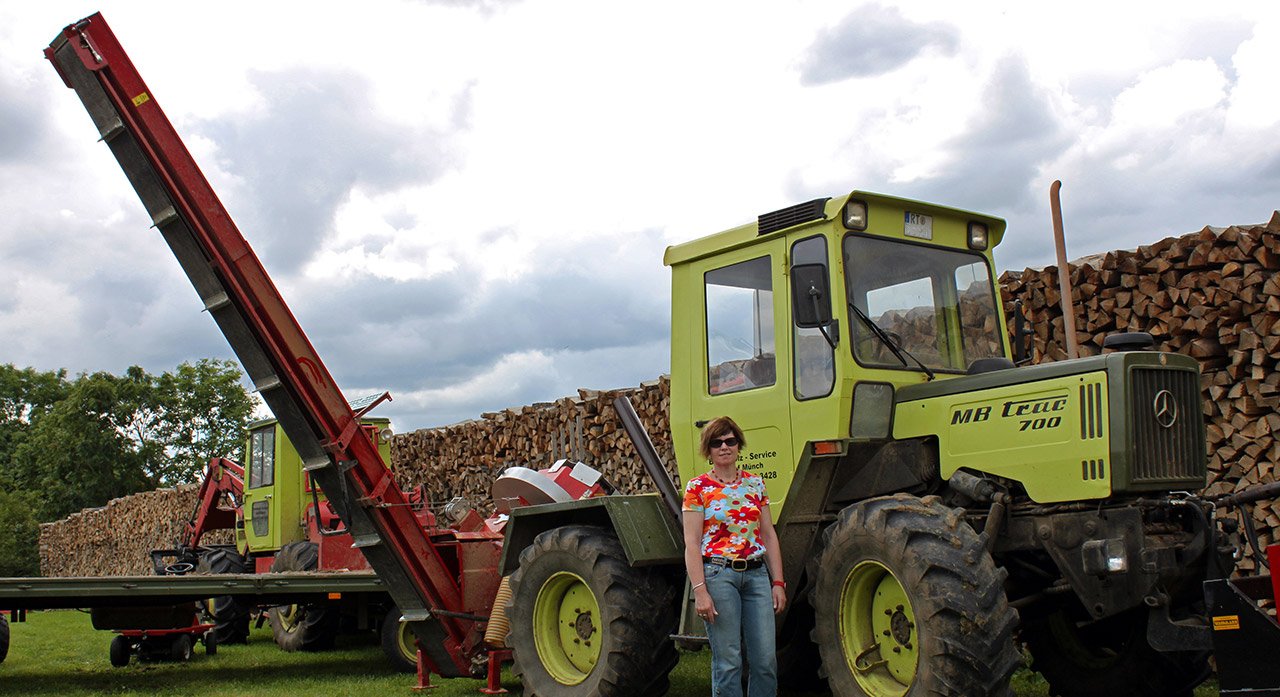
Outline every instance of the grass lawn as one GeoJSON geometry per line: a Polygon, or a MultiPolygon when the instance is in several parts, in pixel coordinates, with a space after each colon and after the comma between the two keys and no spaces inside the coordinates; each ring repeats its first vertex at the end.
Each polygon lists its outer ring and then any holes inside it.
{"type": "MultiPolygon", "coordinates": [[[[367,641],[345,636],[336,650],[322,653],[286,653],[276,649],[268,627],[254,630],[248,646],[220,646],[216,655],[209,658],[198,645],[191,661],[184,663],[138,663],[135,658],[127,668],[113,668],[108,661],[108,649],[113,633],[92,630],[88,614],[75,611],[30,612],[27,622],[11,624],[11,648],[7,659],[0,667],[0,695],[97,695],[153,697],[168,695],[224,697],[231,696],[284,697],[311,694],[339,697],[347,695],[411,695],[414,677],[391,671],[371,633],[367,641]]],[[[703,697],[709,694],[709,651],[685,653],[672,675],[670,697],[703,697]]],[[[483,680],[437,678],[430,697],[455,697],[477,695],[483,680]]],[[[1023,670],[1013,681],[1019,697],[1048,697],[1047,687],[1037,674],[1023,670]]],[[[520,684],[504,671],[503,686],[518,696],[520,684]]],[[[1197,697],[1217,695],[1216,687],[1206,685],[1197,690],[1197,697]]],[[[784,696],[799,697],[808,693],[783,692],[784,696]]]]}

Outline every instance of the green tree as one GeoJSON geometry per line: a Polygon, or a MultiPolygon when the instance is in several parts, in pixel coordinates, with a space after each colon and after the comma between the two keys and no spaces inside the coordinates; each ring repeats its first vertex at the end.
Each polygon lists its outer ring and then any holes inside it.
{"type": "Polygon", "coordinates": [[[243,447],[244,431],[254,411],[255,401],[241,383],[242,373],[235,361],[202,359],[193,364],[184,362],[172,373],[165,373],[158,379],[158,388],[164,409],[164,436],[169,462],[163,474],[164,481],[172,483],[197,481],[211,457],[236,457],[243,447]]]}
{"type": "Polygon", "coordinates": [[[28,435],[32,422],[50,411],[55,404],[66,396],[69,389],[65,370],[39,372],[30,367],[20,369],[11,364],[0,365],[0,488],[12,486],[10,465],[15,451],[28,435]]]}
{"type": "Polygon", "coordinates": [[[68,384],[64,372],[41,374],[10,370],[8,383],[0,371],[0,398],[1,420],[11,413],[9,433],[12,452],[0,464],[0,486],[26,495],[38,520],[47,521],[136,492],[197,480],[209,457],[237,453],[255,403],[240,381],[241,372],[232,361],[205,360],[180,365],[174,372],[155,376],[134,365],[120,377],[104,372],[81,375],[68,384]]]}
{"type": "Polygon", "coordinates": [[[158,485],[164,450],[162,441],[155,437],[156,423],[152,381],[141,369],[132,368],[124,378],[103,372],[80,376],[72,385],[66,397],[33,422],[27,437],[15,450],[11,475],[19,486],[15,490],[29,493],[39,520],[53,520],[85,508],[101,505],[113,498],[154,488],[158,485]]]}
{"type": "Polygon", "coordinates": [[[0,577],[29,576],[36,576],[40,574],[38,547],[38,525],[29,502],[23,496],[0,489],[0,577]]]}

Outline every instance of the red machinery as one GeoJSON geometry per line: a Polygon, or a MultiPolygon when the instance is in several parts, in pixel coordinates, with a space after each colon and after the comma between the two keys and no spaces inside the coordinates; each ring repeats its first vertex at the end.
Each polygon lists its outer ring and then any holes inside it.
{"type": "Polygon", "coordinates": [[[497,583],[495,546],[489,534],[459,532],[440,542],[420,523],[406,494],[397,486],[374,445],[360,433],[360,422],[249,245],[243,238],[102,16],[97,13],[65,28],[44,51],[67,85],[75,90],[204,304],[223,332],[255,386],[301,456],[305,469],[326,495],[359,549],[383,581],[418,639],[420,666],[444,676],[463,676],[485,668],[488,652],[482,628],[489,618],[497,583]]]}

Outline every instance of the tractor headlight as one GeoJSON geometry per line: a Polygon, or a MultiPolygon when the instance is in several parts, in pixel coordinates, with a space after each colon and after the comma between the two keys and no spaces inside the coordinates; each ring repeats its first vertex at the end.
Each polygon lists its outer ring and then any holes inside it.
{"type": "Polygon", "coordinates": [[[868,211],[866,202],[858,200],[850,199],[845,206],[843,216],[843,222],[845,227],[850,230],[859,231],[865,231],[868,226],[868,211]]]}
{"type": "Polygon", "coordinates": [[[988,229],[986,224],[978,222],[970,222],[968,225],[968,247],[973,250],[981,251],[987,249],[988,245],[988,229]]]}
{"type": "Polygon", "coordinates": [[[1088,541],[1081,545],[1081,553],[1084,571],[1089,574],[1101,576],[1125,573],[1128,569],[1128,561],[1123,537],[1088,541]]]}
{"type": "Polygon", "coordinates": [[[382,443],[389,443],[392,439],[393,434],[392,430],[388,427],[389,428],[383,428],[379,433],[379,438],[382,443]]]}

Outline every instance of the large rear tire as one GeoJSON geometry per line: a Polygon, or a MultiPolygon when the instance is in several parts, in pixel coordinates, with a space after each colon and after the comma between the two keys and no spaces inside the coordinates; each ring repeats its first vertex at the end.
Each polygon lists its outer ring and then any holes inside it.
{"type": "Polygon", "coordinates": [[[1025,624],[1021,634],[1032,656],[1032,668],[1042,674],[1050,687],[1050,694],[1062,697],[1087,697],[1100,694],[1121,694],[1134,697],[1190,697],[1195,687],[1209,677],[1208,654],[1201,652],[1161,653],[1150,647],[1145,636],[1149,612],[1144,606],[1097,622],[1080,622],[1075,618],[1084,614],[1083,608],[1073,614],[1068,608],[1025,624]]]}
{"type": "Polygon", "coordinates": [[[511,576],[512,598],[506,609],[512,625],[506,644],[513,649],[514,673],[522,679],[526,697],[620,697],[662,695],[668,690],[670,672],[679,658],[669,637],[678,622],[676,585],[661,567],[630,567],[618,538],[600,527],[568,526],[543,532],[520,555],[520,568],[511,576]]]}
{"type": "MultiPolygon", "coordinates": [[[[216,626],[209,632],[217,644],[247,644],[249,633],[249,607],[232,596],[220,596],[205,600],[205,612],[209,621],[216,626]]],[[[215,547],[200,557],[196,565],[197,572],[203,574],[241,574],[246,572],[246,562],[236,549],[224,547],[215,547]]]]}
{"type": "MultiPolygon", "coordinates": [[[[268,613],[274,638],[278,646],[285,651],[318,651],[333,648],[338,628],[338,613],[324,603],[308,603],[272,607],[268,613]]],[[[313,571],[318,568],[318,547],[312,542],[294,542],[281,547],[269,571],[283,573],[313,571]]]]}
{"type": "Polygon", "coordinates": [[[817,579],[811,598],[815,612],[814,637],[830,687],[836,697],[916,697],[920,696],[993,697],[1011,695],[1008,681],[1021,659],[1012,639],[1018,616],[1009,605],[1002,585],[1007,573],[997,568],[979,536],[958,511],[945,506],[935,497],[922,498],[901,494],[864,501],[846,508],[826,532],[823,550],[811,563],[810,577],[817,579]]]}

